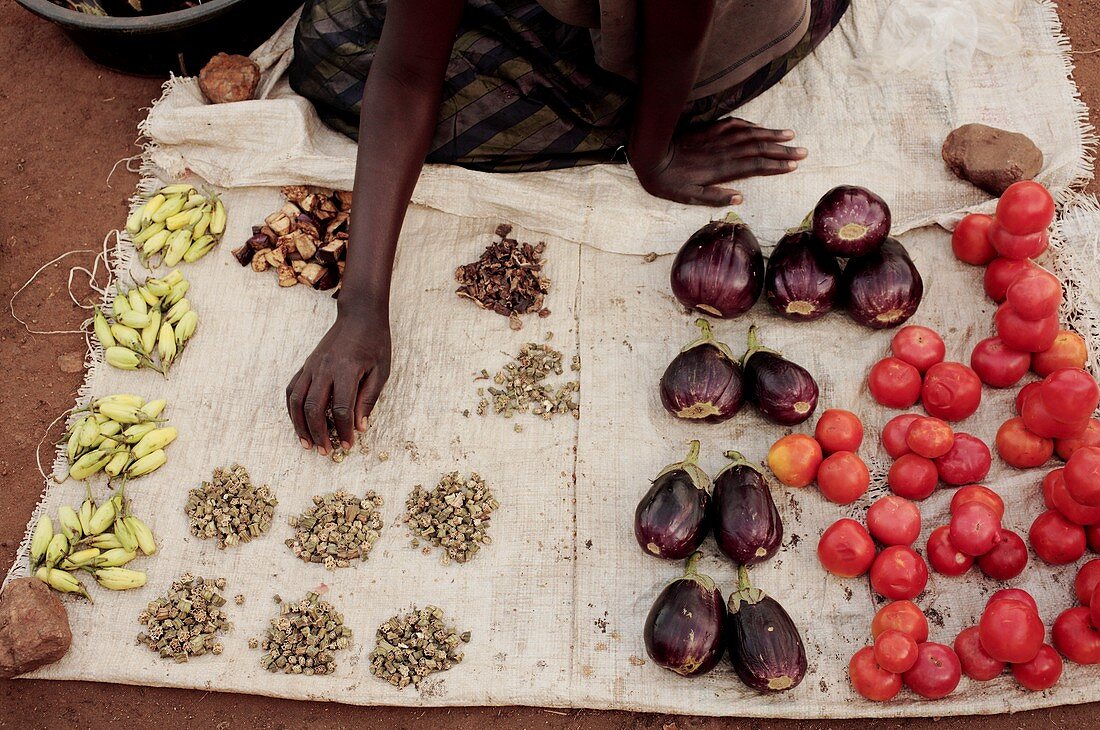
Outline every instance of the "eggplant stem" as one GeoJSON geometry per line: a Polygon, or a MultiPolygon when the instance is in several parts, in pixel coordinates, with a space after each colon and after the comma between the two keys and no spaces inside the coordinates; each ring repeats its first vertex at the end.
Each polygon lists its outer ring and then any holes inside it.
{"type": "Polygon", "coordinates": [[[689,450],[685,458],[682,463],[684,465],[693,464],[697,464],[700,451],[700,441],[696,440],[692,440],[689,444],[689,450]]]}
{"type": "Polygon", "coordinates": [[[710,345],[714,347],[724,356],[732,362],[736,361],[732,352],[726,344],[717,341],[715,337],[709,321],[702,317],[698,317],[694,323],[700,330],[701,336],[690,342],[681,349],[681,353],[687,352],[697,347],[704,345],[710,345]]]}
{"type": "Polygon", "coordinates": [[[723,221],[725,222],[734,224],[743,223],[743,219],[734,211],[731,211],[724,216],[723,221]]]}
{"type": "Polygon", "coordinates": [[[750,581],[747,567],[743,564],[738,566],[738,587],[739,591],[746,591],[752,587],[750,581]]]}
{"type": "Polygon", "coordinates": [[[684,575],[689,576],[698,575],[698,566],[704,554],[700,551],[696,551],[690,555],[686,562],[684,575]]]}
{"type": "Polygon", "coordinates": [[[775,350],[763,346],[757,333],[757,326],[754,322],[749,328],[747,340],[747,349],[741,360],[741,364],[744,369],[750,358],[755,354],[759,352],[766,352],[778,356],[782,354],[775,350]]]}
{"type": "Polygon", "coordinates": [[[724,456],[732,462],[723,468],[722,472],[738,466],[747,466],[763,476],[763,471],[761,467],[747,459],[738,451],[731,450],[724,452],[724,456]]]}

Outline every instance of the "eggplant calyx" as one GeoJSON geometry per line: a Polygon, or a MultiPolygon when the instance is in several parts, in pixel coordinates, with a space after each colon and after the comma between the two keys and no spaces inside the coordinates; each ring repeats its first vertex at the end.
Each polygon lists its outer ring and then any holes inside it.
{"type": "Polygon", "coordinates": [[[789,235],[808,231],[812,230],[813,212],[812,209],[804,218],[798,226],[786,230],[784,234],[789,235]]]}
{"type": "Polygon", "coordinates": [[[746,367],[749,360],[753,355],[763,352],[772,354],[778,357],[782,357],[781,353],[773,349],[764,347],[761,343],[757,333],[757,327],[754,323],[749,329],[747,343],[748,348],[741,360],[742,368],[746,367]]]}
{"type": "Polygon", "coordinates": [[[717,480],[719,476],[734,468],[743,466],[751,469],[764,478],[764,473],[761,467],[745,458],[740,452],[731,450],[724,452],[724,456],[728,459],[730,459],[730,463],[726,465],[715,475],[714,479],[717,480]]]}
{"type": "Polygon", "coordinates": [[[725,344],[716,340],[709,322],[704,318],[700,317],[695,320],[695,324],[700,330],[701,336],[688,344],[681,349],[681,353],[687,352],[697,347],[708,345],[715,347],[725,358],[732,362],[737,361],[729,347],[725,344]]]}
{"type": "Polygon", "coordinates": [[[723,222],[730,223],[735,225],[744,223],[743,219],[734,211],[731,211],[722,218],[723,222]]]}
{"type": "Polygon", "coordinates": [[[701,551],[695,551],[687,560],[684,574],[680,580],[692,580],[696,582],[708,591],[714,591],[716,586],[714,580],[709,576],[698,571],[698,565],[704,555],[701,551]]]}
{"type": "Polygon", "coordinates": [[[730,615],[739,612],[742,604],[755,605],[767,597],[763,591],[751,585],[746,565],[740,565],[738,569],[738,589],[730,594],[727,605],[730,615]]]}
{"type": "Polygon", "coordinates": [[[683,461],[668,465],[660,472],[654,480],[655,482],[671,472],[683,470],[697,488],[705,491],[710,487],[711,481],[709,477],[698,464],[698,458],[700,450],[700,443],[697,439],[689,443],[689,450],[683,461]]]}

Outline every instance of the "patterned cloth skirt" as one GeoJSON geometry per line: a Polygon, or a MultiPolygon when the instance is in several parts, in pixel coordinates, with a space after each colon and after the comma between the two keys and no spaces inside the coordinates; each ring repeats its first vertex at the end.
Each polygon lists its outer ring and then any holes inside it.
{"type": "MultiPolygon", "coordinates": [[[[564,24],[533,0],[468,0],[448,65],[438,124],[426,161],[453,164],[480,170],[506,172],[551,169],[626,160],[620,149],[627,139],[634,83],[602,69],[596,64],[589,30],[564,24]]],[[[386,0],[307,0],[294,40],[295,56],[288,75],[293,90],[312,101],[324,122],[355,139],[363,90],[384,23],[386,0]]],[[[682,118],[683,124],[715,120],[770,88],[813,50],[847,11],[849,0],[811,0],[812,16],[808,31],[794,49],[723,92],[689,102],[682,118]]]]}

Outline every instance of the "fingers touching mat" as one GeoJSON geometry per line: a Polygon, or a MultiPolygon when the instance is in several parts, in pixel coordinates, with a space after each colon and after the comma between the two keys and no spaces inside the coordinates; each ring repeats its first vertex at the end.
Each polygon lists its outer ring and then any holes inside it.
{"type": "MultiPolygon", "coordinates": [[[[661,410],[655,386],[661,370],[695,330],[667,293],[668,256],[647,264],[634,253],[672,251],[715,211],[664,204],[641,194],[626,168],[601,167],[540,175],[491,176],[438,167],[426,171],[400,241],[394,291],[394,370],[365,442],[370,453],[355,452],[338,466],[301,450],[285,418],[282,389],[333,319],[333,300],[302,287],[280,291],[272,277],[240,268],[228,253],[280,200],[277,184],[298,181],[348,186],[355,149],[320,126],[305,102],[290,95],[277,73],[285,66],[284,35],[262,50],[271,98],[239,105],[203,106],[192,81],[172,81],[143,128],[153,141],[146,158],[174,176],[190,169],[226,189],[230,224],[222,248],[186,270],[203,322],[169,379],[93,366],[81,397],[127,391],[169,399],[168,415],[181,432],[165,468],[132,484],[130,494],[161,540],[162,550],[145,563],[151,578],[147,589],[69,604],[75,640],[69,656],[33,676],[192,687],[367,704],[538,704],[771,717],[893,716],[986,713],[1100,699],[1097,669],[1071,666],[1055,691],[1022,693],[1008,677],[982,685],[966,682],[947,700],[874,705],[854,698],[844,675],[848,656],[866,641],[874,603],[863,581],[840,582],[818,568],[813,547],[822,528],[841,515],[861,516],[867,501],[848,509],[829,505],[814,491],[775,490],[787,529],[786,549],[753,572],[754,583],[781,599],[805,633],[811,673],[798,689],[774,698],[747,693],[726,666],[694,682],[658,670],[645,655],[640,628],[653,597],[679,567],[642,556],[631,534],[631,513],[649,481],[663,466],[682,457],[688,438],[703,439],[703,465],[713,473],[730,447],[758,460],[779,432],[746,411],[727,424],[696,429],[674,421],[661,410]],[[493,520],[492,543],[467,565],[443,565],[411,548],[399,520],[409,490],[452,470],[481,472],[502,504],[493,520]],[[234,627],[222,653],[177,666],[132,643],[140,610],[184,570],[228,578],[227,595],[246,594],[244,606],[228,605],[234,627]],[[454,295],[453,268],[476,257],[501,221],[514,222],[519,239],[546,241],[550,318],[530,320],[521,332],[454,295]],[[515,420],[476,416],[476,372],[500,368],[523,341],[542,341],[551,331],[555,348],[581,358],[581,420],[515,420]],[[294,599],[322,583],[356,635],[333,678],[273,675],[259,669],[259,652],[246,647],[276,611],[272,594],[294,599]],[[396,691],[366,672],[378,623],[413,604],[439,604],[471,638],[463,663],[416,690],[396,691]],[[334,572],[297,561],[281,542],[291,534],[285,518],[306,508],[312,495],[339,488],[383,495],[385,528],[368,562],[334,572]],[[266,537],[226,552],[189,536],[183,508],[187,490],[234,460],[247,465],[255,482],[270,484],[279,500],[274,528],[266,537]]],[[[910,76],[875,88],[850,86],[846,71],[887,3],[861,3],[817,56],[744,113],[760,122],[798,128],[815,155],[798,175],[746,183],[746,215],[768,248],[830,184],[862,182],[885,194],[903,227],[914,228],[984,201],[982,194],[947,177],[937,156],[945,131],[964,121],[983,121],[1029,132],[1048,155],[1043,180],[1062,192],[1086,170],[1087,140],[1049,3],[1024,3],[1019,23],[1026,50],[995,65],[976,61],[970,74],[910,76]]],[[[811,369],[822,386],[822,406],[856,409],[867,423],[866,454],[880,492],[887,460],[873,446],[890,413],[868,405],[861,378],[891,337],[858,328],[839,314],[802,327],[779,322],[759,306],[748,317],[715,325],[718,336],[740,352],[750,321],[760,323],[765,341],[811,369]]],[[[949,358],[960,359],[990,330],[991,307],[981,296],[977,271],[953,261],[944,231],[924,228],[902,237],[926,279],[927,297],[915,320],[946,333],[949,358]]],[[[1050,260],[1074,294],[1065,315],[1097,345],[1096,211],[1081,206],[1063,219],[1050,260]]],[[[995,586],[973,575],[958,580],[935,577],[921,603],[933,617],[932,638],[949,643],[995,586]]],[[[1007,523],[1022,532],[1040,509],[1039,472],[1019,473],[997,466],[988,479],[1008,501],[1007,523]]],[[[1029,571],[1018,583],[1034,591],[1048,622],[1069,603],[1073,567],[1029,571]]],[[[989,441],[1010,410],[1010,394],[987,391],[982,411],[960,427],[989,441]]],[[[41,509],[81,500],[81,485],[49,485],[41,509]]],[[[945,521],[948,493],[924,503],[925,533],[945,521]]],[[[703,566],[727,593],[733,583],[732,566],[710,557],[703,566]]],[[[124,275],[133,265],[125,251],[117,263],[124,275]]]]}

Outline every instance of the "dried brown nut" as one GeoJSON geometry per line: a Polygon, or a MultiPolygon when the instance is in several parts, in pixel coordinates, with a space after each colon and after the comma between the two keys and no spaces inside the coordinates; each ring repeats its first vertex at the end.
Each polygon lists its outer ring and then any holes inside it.
{"type": "Polygon", "coordinates": [[[232,253],[241,266],[246,266],[253,261],[254,255],[257,252],[247,243],[233,250],[232,253]]]}
{"type": "Polygon", "coordinates": [[[252,99],[259,82],[261,74],[258,66],[247,56],[218,53],[199,72],[199,86],[203,94],[213,103],[237,102],[252,99]]]}
{"type": "Polygon", "coordinates": [[[340,240],[336,240],[316,250],[315,258],[319,263],[328,264],[335,264],[343,260],[346,246],[344,242],[340,240]]]}
{"type": "Polygon", "coordinates": [[[72,638],[65,607],[56,594],[43,582],[35,577],[13,578],[0,595],[0,678],[10,678],[57,661],[67,653],[72,638]]]}
{"type": "Polygon", "coordinates": [[[270,248],[264,250],[256,251],[251,261],[251,267],[254,271],[259,273],[268,270],[271,266],[267,258],[266,254],[271,252],[270,248]]]}
{"type": "Polygon", "coordinates": [[[291,266],[283,264],[277,267],[278,283],[279,287],[289,287],[294,286],[298,283],[296,275],[291,266]]]}

